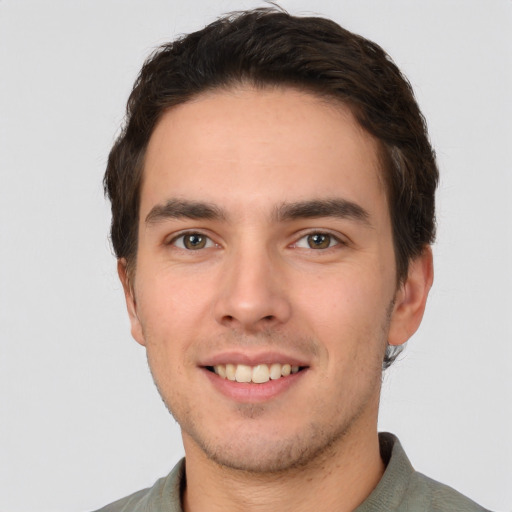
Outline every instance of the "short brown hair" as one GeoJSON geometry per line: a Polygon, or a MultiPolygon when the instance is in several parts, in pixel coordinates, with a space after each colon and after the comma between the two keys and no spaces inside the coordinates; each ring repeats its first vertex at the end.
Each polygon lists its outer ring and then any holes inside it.
{"type": "Polygon", "coordinates": [[[156,124],[166,110],[176,105],[184,103],[206,91],[247,83],[260,87],[279,85],[293,87],[342,102],[350,107],[360,125],[380,142],[383,177],[386,184],[392,226],[398,282],[402,281],[407,275],[409,261],[418,256],[435,238],[435,191],[438,179],[438,171],[433,150],[430,144],[425,121],[416,102],[409,82],[380,46],[341,27],[333,21],[318,17],[295,17],[278,8],[263,8],[226,15],[202,29],[162,46],[152,54],[144,64],[128,100],[125,126],[110,152],[104,180],[105,191],[112,203],[111,240],[117,257],[126,259],[130,268],[134,268],[136,259],[140,190],[146,148],[156,124]]]}

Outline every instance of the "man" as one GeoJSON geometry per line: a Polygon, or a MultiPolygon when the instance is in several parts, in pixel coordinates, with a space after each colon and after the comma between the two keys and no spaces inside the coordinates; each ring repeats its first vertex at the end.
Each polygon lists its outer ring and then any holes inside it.
{"type": "Polygon", "coordinates": [[[376,433],[382,372],[420,324],[433,276],[431,245],[434,238],[434,197],[438,173],[425,125],[408,82],[380,47],[322,18],[296,18],[272,8],[226,16],[202,30],[162,47],[145,64],[129,99],[126,126],[111,152],[104,183],[112,204],[112,238],[134,338],[146,348],[150,369],[161,396],[181,427],[186,459],[150,489],[139,492],[102,509],[106,511],[312,510],[333,511],[475,511],[484,509],[453,490],[414,471],[395,436],[376,433]]]}

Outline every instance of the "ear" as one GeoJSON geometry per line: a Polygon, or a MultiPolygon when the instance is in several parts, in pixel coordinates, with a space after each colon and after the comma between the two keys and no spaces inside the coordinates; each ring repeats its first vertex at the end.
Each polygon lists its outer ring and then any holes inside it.
{"type": "Polygon", "coordinates": [[[389,345],[400,345],[406,342],[417,330],[422,320],[428,295],[433,282],[433,260],[432,251],[430,246],[426,246],[420,255],[409,262],[409,266],[407,278],[401,285],[397,292],[395,299],[395,303],[392,314],[388,339],[389,345]]]}
{"type": "Polygon", "coordinates": [[[119,277],[123,287],[126,303],[128,313],[131,326],[131,333],[134,339],[141,345],[145,346],[145,341],[141,324],[137,312],[137,306],[133,287],[128,276],[126,259],[122,258],[118,260],[117,267],[119,277]]]}

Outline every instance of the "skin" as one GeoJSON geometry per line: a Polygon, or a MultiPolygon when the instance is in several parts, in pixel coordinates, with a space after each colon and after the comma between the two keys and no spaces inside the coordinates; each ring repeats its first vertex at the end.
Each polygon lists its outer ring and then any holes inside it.
{"type": "Polygon", "coordinates": [[[379,453],[377,427],[382,361],[387,342],[397,345],[405,342],[419,326],[432,280],[432,257],[428,247],[410,266],[408,278],[397,288],[390,216],[379,163],[377,142],[359,127],[348,108],[293,89],[255,89],[248,86],[204,94],[165,113],[153,133],[147,150],[142,187],[136,271],[128,278],[124,259],[118,265],[125,292],[133,337],[146,348],[152,375],[166,404],[181,426],[187,461],[187,486],[183,498],[185,510],[315,510],[322,495],[322,510],[353,510],[376,487],[384,469],[379,453]],[[271,396],[236,399],[219,391],[215,375],[205,369],[206,364],[239,357],[296,359],[305,367],[286,388],[271,396]],[[310,201],[343,201],[359,208],[365,216],[319,212],[311,215],[277,215],[288,205],[310,201]],[[173,205],[200,201],[214,208],[216,218],[169,217],[168,201],[173,205]],[[197,233],[205,245],[197,250],[187,248],[183,234],[197,233]],[[310,247],[314,235],[328,236],[326,248],[310,247]]]}

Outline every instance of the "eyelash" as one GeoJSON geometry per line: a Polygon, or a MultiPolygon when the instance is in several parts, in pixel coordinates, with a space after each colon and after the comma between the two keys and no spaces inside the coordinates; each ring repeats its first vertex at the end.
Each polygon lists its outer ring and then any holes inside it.
{"type": "Polygon", "coordinates": [[[344,246],[348,245],[344,241],[334,234],[327,231],[312,231],[301,236],[296,242],[295,241],[292,245],[293,248],[305,249],[315,251],[325,251],[334,248],[338,246],[344,246]],[[313,247],[309,246],[308,237],[319,236],[330,238],[327,247],[313,247]],[[301,247],[300,248],[299,243],[304,240],[307,246],[301,247]]]}
{"type": "Polygon", "coordinates": [[[166,245],[172,245],[182,250],[191,252],[202,249],[214,247],[218,245],[213,241],[211,237],[199,231],[186,231],[188,232],[183,232],[172,238],[166,245]],[[193,248],[186,247],[185,244],[186,237],[190,237],[195,236],[206,240],[205,246],[193,248]],[[177,243],[181,240],[181,244],[177,243]]]}
{"type": "MultiPolygon", "coordinates": [[[[340,246],[346,246],[347,244],[337,236],[327,231],[313,231],[304,234],[293,243],[289,247],[317,251],[325,251],[340,246]],[[313,236],[327,237],[329,240],[327,247],[310,247],[308,238],[313,236]],[[303,240],[306,246],[301,246],[299,245],[303,240]]],[[[187,231],[174,236],[166,245],[172,245],[181,250],[192,252],[219,246],[212,239],[211,237],[199,231],[187,231]],[[186,237],[191,237],[195,236],[200,239],[204,240],[204,245],[201,247],[201,240],[198,241],[197,247],[186,247],[186,237]]]]}

